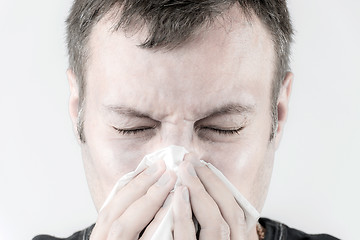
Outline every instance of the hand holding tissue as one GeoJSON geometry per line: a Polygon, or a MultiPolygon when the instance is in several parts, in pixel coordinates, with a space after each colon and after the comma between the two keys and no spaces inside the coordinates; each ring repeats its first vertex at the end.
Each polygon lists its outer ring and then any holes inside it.
{"type": "MultiPolygon", "coordinates": [[[[145,156],[135,170],[126,174],[117,181],[111,192],[105,201],[100,211],[101,212],[109,203],[114,197],[118,191],[119,191],[129,182],[140,173],[160,159],[164,161],[167,169],[174,171],[179,177],[178,171],[178,167],[183,160],[184,156],[188,152],[184,147],[176,146],[170,146],[145,156]]],[[[243,196],[221,172],[211,164],[201,160],[200,162],[206,166],[223,182],[234,197],[237,203],[244,213],[246,226],[248,230],[254,227],[259,217],[259,213],[257,211],[243,196]]],[[[151,238],[151,240],[173,240],[173,227],[174,229],[172,201],[167,211],[151,238]]],[[[182,184],[180,178],[178,177],[174,188],[182,184]]],[[[191,198],[191,190],[190,192],[190,200],[191,198]]],[[[197,224],[196,219],[194,224],[197,224]]],[[[201,227],[201,222],[199,224],[201,227]]]]}

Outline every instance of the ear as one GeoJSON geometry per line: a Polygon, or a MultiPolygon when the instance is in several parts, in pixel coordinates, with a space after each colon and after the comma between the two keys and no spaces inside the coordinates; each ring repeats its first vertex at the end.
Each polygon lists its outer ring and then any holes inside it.
{"type": "Polygon", "coordinates": [[[288,72],[285,77],[283,81],[281,86],[277,103],[278,115],[278,127],[276,133],[275,141],[275,145],[276,149],[278,148],[284,131],[285,124],[287,119],[289,108],[288,109],[289,102],[292,86],[292,84],[294,77],[293,73],[289,72],[288,72]]]}
{"type": "Polygon", "coordinates": [[[79,105],[78,107],[79,101],[79,89],[75,74],[73,72],[71,69],[68,69],[66,73],[67,75],[68,80],[70,89],[69,110],[70,116],[72,121],[74,133],[77,135],[78,135],[77,131],[78,115],[79,105]]]}

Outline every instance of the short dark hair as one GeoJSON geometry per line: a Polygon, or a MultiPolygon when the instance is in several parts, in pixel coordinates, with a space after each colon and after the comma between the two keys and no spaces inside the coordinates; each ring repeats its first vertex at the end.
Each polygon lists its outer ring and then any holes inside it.
{"type": "MultiPolygon", "coordinates": [[[[274,50],[277,56],[275,73],[272,88],[272,107],[271,112],[273,121],[270,141],[274,138],[276,132],[278,119],[277,110],[277,101],[282,81],[289,70],[290,47],[292,40],[293,30],[287,7],[286,0],[75,0],[67,20],[67,43],[69,58],[69,67],[75,74],[79,88],[79,109],[82,110],[85,94],[86,83],[85,79],[86,65],[88,54],[87,44],[93,27],[98,22],[107,14],[113,11],[115,24],[112,30],[116,31],[120,29],[127,31],[139,29],[145,25],[148,30],[148,36],[140,47],[153,49],[166,48],[171,49],[183,44],[190,39],[197,29],[206,24],[211,24],[216,18],[235,4],[237,4],[250,22],[253,15],[257,16],[269,32],[274,43],[274,50]]],[[[78,132],[80,140],[86,142],[83,133],[83,118],[79,116],[78,132]]]]}

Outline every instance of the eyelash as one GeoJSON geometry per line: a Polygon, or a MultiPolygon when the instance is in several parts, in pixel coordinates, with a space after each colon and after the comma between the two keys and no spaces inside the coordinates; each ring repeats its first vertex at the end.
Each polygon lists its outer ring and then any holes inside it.
{"type": "MultiPolygon", "coordinates": [[[[121,134],[124,135],[135,135],[145,131],[154,129],[156,127],[148,127],[133,129],[119,129],[115,127],[112,127],[121,134]]],[[[243,127],[241,127],[237,129],[230,130],[226,130],[218,129],[210,127],[203,127],[200,129],[206,130],[210,130],[215,132],[221,135],[230,135],[239,134],[243,127]]]]}
{"type": "Polygon", "coordinates": [[[226,130],[218,129],[210,127],[204,127],[201,129],[205,129],[213,131],[221,135],[230,135],[239,134],[240,132],[243,128],[244,127],[241,127],[237,129],[230,130],[226,130]]]}
{"type": "Polygon", "coordinates": [[[154,129],[156,127],[148,127],[133,129],[119,129],[115,127],[112,127],[121,134],[124,135],[135,135],[137,134],[145,131],[154,129]]]}

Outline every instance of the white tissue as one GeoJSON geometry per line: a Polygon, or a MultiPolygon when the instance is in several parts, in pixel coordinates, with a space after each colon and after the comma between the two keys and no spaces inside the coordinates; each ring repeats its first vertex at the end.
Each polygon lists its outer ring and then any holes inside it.
{"type": "MultiPolygon", "coordinates": [[[[183,147],[173,145],[157,151],[153,153],[146,155],[142,160],[135,170],[126,174],[118,180],[103,205],[100,211],[109,203],[116,193],[132,179],[145,169],[156,161],[161,159],[165,162],[167,169],[173,170],[176,174],[178,167],[183,160],[184,155],[189,152],[183,147]]],[[[201,160],[202,163],[206,165],[211,170],[221,179],[232,193],[237,202],[244,212],[247,226],[249,231],[258,221],[260,215],[258,212],[232,184],[220,171],[211,164],[201,160]]],[[[169,209],[151,239],[154,240],[172,240],[173,217],[172,214],[172,206],[170,205],[169,209]]],[[[181,183],[179,177],[174,187],[181,183]]]]}

